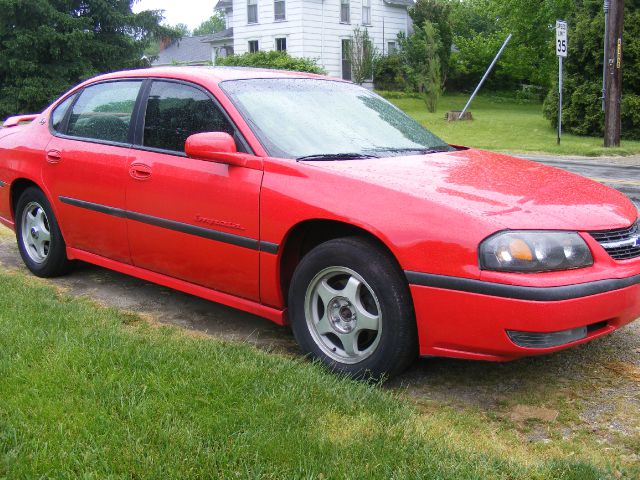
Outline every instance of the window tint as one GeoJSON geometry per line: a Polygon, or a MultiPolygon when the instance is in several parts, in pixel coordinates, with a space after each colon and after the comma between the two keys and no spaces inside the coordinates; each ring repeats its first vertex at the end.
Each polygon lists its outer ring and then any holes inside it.
{"type": "Polygon", "coordinates": [[[54,110],[52,114],[52,121],[51,119],[53,129],[57,131],[62,132],[63,127],[62,123],[66,114],[76,95],[72,95],[57,106],[54,110]]]}
{"type": "Polygon", "coordinates": [[[141,81],[121,81],[119,82],[110,82],[87,87],[82,92],[72,111],[67,132],[68,135],[123,143],[127,142],[130,123],[141,81]]]}
{"type": "Polygon", "coordinates": [[[234,130],[223,114],[209,97],[199,89],[186,85],[169,82],[155,81],[152,86],[146,108],[143,144],[145,146],[167,150],[183,152],[186,140],[192,134],[204,132],[226,132],[233,135],[234,130]]]}

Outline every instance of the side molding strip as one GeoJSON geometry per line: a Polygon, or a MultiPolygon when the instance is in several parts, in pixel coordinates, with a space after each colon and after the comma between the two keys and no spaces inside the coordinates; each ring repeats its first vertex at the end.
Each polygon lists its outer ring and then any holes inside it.
{"type": "Polygon", "coordinates": [[[59,200],[63,203],[85,209],[121,218],[137,221],[142,223],[172,230],[249,249],[263,251],[267,253],[277,253],[279,245],[267,242],[263,242],[250,238],[210,229],[140,213],[116,208],[76,199],[60,196],[59,200]]]}
{"type": "Polygon", "coordinates": [[[608,279],[564,286],[546,287],[536,287],[502,284],[458,277],[431,274],[408,271],[404,272],[410,284],[453,290],[492,296],[514,299],[536,301],[559,301],[589,296],[629,287],[640,283],[640,274],[621,279],[608,279]]]}

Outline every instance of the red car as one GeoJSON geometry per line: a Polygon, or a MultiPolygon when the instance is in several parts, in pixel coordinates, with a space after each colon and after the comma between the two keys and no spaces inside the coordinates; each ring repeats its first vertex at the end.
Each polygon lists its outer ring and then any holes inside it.
{"type": "Polygon", "coordinates": [[[93,78],[70,91],[41,114],[9,118],[0,132],[0,221],[15,230],[22,259],[35,275],[46,277],[64,274],[73,260],[86,261],[262,316],[282,325],[290,324],[303,352],[351,376],[397,375],[419,355],[500,361],[551,352],[605,335],[640,316],[640,237],[635,206],[620,193],[590,180],[563,171],[503,155],[446,144],[382,98],[353,84],[315,75],[252,69],[184,67],[120,72],[93,78]]]}

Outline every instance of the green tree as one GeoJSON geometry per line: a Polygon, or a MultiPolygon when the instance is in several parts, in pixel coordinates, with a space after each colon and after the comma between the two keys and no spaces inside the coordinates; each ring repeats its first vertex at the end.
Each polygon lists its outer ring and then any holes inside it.
{"type": "Polygon", "coordinates": [[[407,37],[402,34],[398,36],[401,49],[401,55],[405,64],[405,74],[408,82],[412,89],[421,93],[429,111],[434,112],[437,107],[437,103],[442,93],[443,87],[441,72],[441,66],[439,53],[441,46],[436,28],[431,22],[425,21],[422,27],[414,25],[414,33],[407,37]]]}
{"type": "MultiPolygon", "coordinates": [[[[603,134],[604,124],[604,114],[601,107],[603,52],[604,16],[601,2],[597,0],[582,0],[571,15],[567,18],[569,25],[569,54],[565,62],[563,121],[563,127],[565,131],[581,135],[599,136],[603,134]]],[[[623,37],[623,87],[621,107],[622,132],[623,138],[640,139],[640,0],[625,0],[625,23],[623,37]]],[[[557,124],[557,109],[558,103],[557,80],[554,80],[544,105],[544,113],[555,128],[557,124]]]]}
{"type": "Polygon", "coordinates": [[[367,28],[355,27],[351,36],[347,54],[350,58],[352,69],[352,78],[354,82],[360,85],[364,83],[367,79],[371,79],[373,75],[373,69],[377,54],[374,45],[370,38],[367,28]]]}
{"type": "Polygon", "coordinates": [[[451,21],[451,10],[452,2],[449,0],[417,0],[413,7],[409,8],[409,13],[415,25],[424,26],[426,21],[430,22],[436,30],[439,43],[438,51],[437,52],[440,60],[442,81],[446,81],[453,39],[453,35],[451,21]]]}
{"type": "Polygon", "coordinates": [[[162,14],[158,11],[146,11],[134,14],[131,8],[134,0],[0,0],[0,118],[13,114],[39,111],[67,89],[82,80],[100,73],[127,68],[135,68],[144,65],[143,51],[154,38],[174,35],[173,31],[161,26],[162,14]]]}
{"type": "Polygon", "coordinates": [[[194,29],[193,34],[195,36],[199,36],[206,35],[218,32],[224,30],[226,27],[225,16],[224,12],[220,11],[216,11],[212,17],[202,23],[194,29]]]}

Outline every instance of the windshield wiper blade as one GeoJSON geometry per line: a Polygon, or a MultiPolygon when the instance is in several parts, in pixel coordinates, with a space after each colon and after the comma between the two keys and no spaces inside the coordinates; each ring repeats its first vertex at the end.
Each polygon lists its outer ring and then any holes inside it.
{"type": "Polygon", "coordinates": [[[429,148],[425,147],[423,148],[418,147],[414,148],[408,147],[410,148],[389,148],[379,149],[375,151],[388,152],[396,152],[400,153],[405,152],[418,152],[422,154],[427,154],[440,153],[450,151],[449,148],[451,147],[439,147],[429,148]]]}
{"type": "Polygon", "coordinates": [[[347,160],[367,158],[380,158],[373,155],[361,153],[335,153],[333,154],[316,154],[303,156],[296,159],[297,161],[312,160],[328,161],[347,160]]]}

